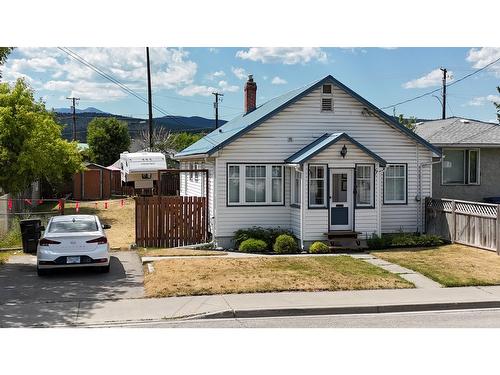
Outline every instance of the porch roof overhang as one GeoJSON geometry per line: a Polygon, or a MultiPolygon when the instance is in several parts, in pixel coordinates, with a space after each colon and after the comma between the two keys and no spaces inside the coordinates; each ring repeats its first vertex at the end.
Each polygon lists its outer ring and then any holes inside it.
{"type": "Polygon", "coordinates": [[[385,167],[387,163],[385,160],[354,139],[344,132],[339,133],[326,133],[303,148],[286,159],[284,163],[291,164],[302,164],[313,157],[318,154],[326,148],[334,144],[340,140],[346,140],[358,147],[361,150],[378,162],[381,167],[385,167]]]}

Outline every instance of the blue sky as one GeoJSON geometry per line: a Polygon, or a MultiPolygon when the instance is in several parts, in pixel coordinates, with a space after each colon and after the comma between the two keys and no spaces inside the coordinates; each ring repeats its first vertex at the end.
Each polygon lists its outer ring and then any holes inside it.
{"type": "MultiPolygon", "coordinates": [[[[175,115],[213,117],[213,90],[223,91],[224,97],[220,107],[220,117],[229,120],[243,111],[243,87],[248,73],[253,74],[258,86],[257,99],[259,103],[330,74],[379,107],[385,107],[440,87],[441,83],[440,66],[447,67],[452,82],[499,58],[500,48],[399,48],[393,49],[371,48],[155,48],[151,50],[154,103],[166,112],[175,115]]],[[[3,69],[3,80],[12,81],[21,76],[26,78],[35,90],[35,95],[44,99],[49,107],[69,107],[68,95],[81,97],[79,108],[94,107],[111,113],[141,117],[147,116],[147,105],[130,95],[57,48],[18,48],[12,53],[3,69]]],[[[492,102],[500,100],[496,87],[500,84],[500,63],[448,88],[448,117],[452,115],[490,121],[496,120],[496,112],[492,102]]],[[[120,81],[146,98],[145,52],[143,48],[70,48],[83,58],[120,81]]],[[[427,97],[396,107],[396,113],[423,118],[439,118],[441,114],[440,102],[434,97],[427,97]]],[[[155,110],[155,116],[163,115],[155,110]]],[[[393,114],[392,107],[387,112],[393,114]]]]}

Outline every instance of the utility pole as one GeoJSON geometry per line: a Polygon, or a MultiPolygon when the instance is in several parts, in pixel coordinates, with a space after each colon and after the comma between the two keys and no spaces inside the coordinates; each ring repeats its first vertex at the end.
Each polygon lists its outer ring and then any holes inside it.
{"type": "Polygon", "coordinates": [[[77,140],[76,131],[76,105],[80,98],[72,97],[67,97],[68,100],[72,100],[72,107],[71,105],[72,110],[73,128],[73,141],[75,141],[77,140]]]}
{"type": "MultiPolygon", "coordinates": [[[[214,106],[215,110],[215,129],[219,128],[218,127],[218,122],[219,118],[218,113],[219,97],[225,96],[221,93],[215,92],[211,93],[215,96],[214,106]]],[[[222,100],[223,99],[219,100],[222,101],[222,100]]]]}
{"type": "Polygon", "coordinates": [[[152,104],[151,83],[150,59],[149,56],[149,47],[146,47],[147,69],[148,92],[148,102],[149,124],[149,143],[150,151],[154,150],[153,149],[153,123],[152,104]]]}
{"type": "Polygon", "coordinates": [[[447,73],[447,69],[445,68],[441,68],[439,69],[443,72],[442,85],[442,119],[446,119],[446,85],[447,73]]]}

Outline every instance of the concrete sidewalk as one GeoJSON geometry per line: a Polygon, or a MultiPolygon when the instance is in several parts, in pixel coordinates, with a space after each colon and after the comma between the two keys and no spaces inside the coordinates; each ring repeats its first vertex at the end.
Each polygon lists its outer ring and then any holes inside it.
{"type": "Polygon", "coordinates": [[[21,304],[0,304],[0,327],[51,326],[97,326],[119,324],[129,322],[160,321],[166,319],[178,319],[192,317],[204,317],[217,318],[235,317],[239,318],[281,316],[387,312],[408,311],[427,311],[449,309],[480,308],[500,307],[500,286],[484,287],[440,288],[325,292],[294,292],[251,294],[241,294],[161,298],[153,299],[139,298],[135,299],[70,301],[49,303],[38,302],[21,304]]]}

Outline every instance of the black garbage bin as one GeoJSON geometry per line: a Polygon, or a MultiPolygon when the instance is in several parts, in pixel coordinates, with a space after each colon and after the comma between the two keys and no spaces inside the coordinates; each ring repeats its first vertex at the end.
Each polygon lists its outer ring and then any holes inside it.
{"type": "Polygon", "coordinates": [[[20,227],[22,236],[23,252],[32,254],[36,253],[37,249],[38,241],[41,235],[41,219],[27,219],[20,221],[20,227]]]}

